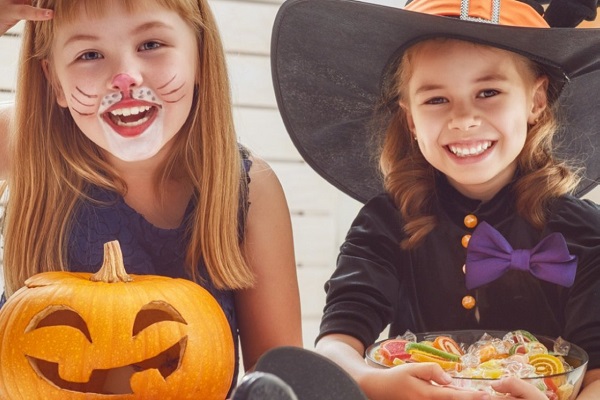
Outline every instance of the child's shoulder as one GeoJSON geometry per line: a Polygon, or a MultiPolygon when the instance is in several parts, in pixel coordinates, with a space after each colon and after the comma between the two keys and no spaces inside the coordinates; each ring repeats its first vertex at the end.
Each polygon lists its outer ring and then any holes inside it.
{"type": "Polygon", "coordinates": [[[402,221],[401,215],[392,197],[386,193],[381,193],[367,201],[361,209],[354,222],[354,225],[375,225],[396,231],[401,231],[402,221]]]}
{"type": "Polygon", "coordinates": [[[579,235],[593,234],[597,237],[600,233],[600,206],[591,200],[587,199],[581,199],[570,195],[566,195],[555,199],[552,203],[548,220],[548,227],[551,231],[570,232],[579,235]]]}
{"type": "Polygon", "coordinates": [[[570,195],[564,195],[559,197],[553,202],[552,211],[556,213],[574,213],[600,217],[600,205],[589,199],[584,199],[580,198],[570,195]]]}

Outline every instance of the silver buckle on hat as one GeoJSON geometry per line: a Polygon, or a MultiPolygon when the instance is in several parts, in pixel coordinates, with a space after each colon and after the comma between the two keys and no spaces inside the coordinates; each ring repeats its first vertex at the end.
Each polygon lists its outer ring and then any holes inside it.
{"type": "Polygon", "coordinates": [[[492,15],[490,20],[476,17],[471,17],[469,14],[470,4],[470,0],[461,0],[461,6],[460,19],[463,20],[477,22],[496,24],[499,24],[500,0],[492,0],[492,15]]]}

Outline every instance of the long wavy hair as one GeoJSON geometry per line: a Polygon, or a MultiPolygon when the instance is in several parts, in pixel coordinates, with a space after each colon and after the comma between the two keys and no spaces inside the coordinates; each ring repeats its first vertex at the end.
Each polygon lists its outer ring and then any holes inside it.
{"type": "MultiPolygon", "coordinates": [[[[423,156],[409,129],[405,113],[399,104],[406,96],[408,82],[415,68],[415,57],[425,44],[431,41],[446,41],[455,39],[437,38],[421,42],[411,47],[403,54],[385,86],[381,104],[374,127],[384,131],[380,145],[380,166],[384,179],[385,189],[392,197],[401,214],[404,224],[405,236],[401,244],[404,249],[414,248],[435,228],[437,221],[434,211],[436,195],[436,171],[423,156]]],[[[558,127],[556,105],[551,92],[555,89],[549,85],[550,102],[534,125],[529,126],[526,141],[517,161],[518,178],[515,183],[516,207],[517,213],[537,229],[542,229],[546,221],[549,201],[554,198],[572,192],[580,181],[579,171],[568,163],[557,159],[553,154],[553,140],[558,127]]],[[[544,75],[543,68],[529,59],[516,55],[532,73],[535,78],[544,75]]]]}
{"type": "MultiPolygon", "coordinates": [[[[108,3],[101,1],[69,0],[39,0],[32,3],[37,6],[54,10],[54,20],[43,22],[27,22],[24,32],[16,92],[16,114],[11,134],[12,166],[4,189],[9,192],[5,224],[4,272],[7,296],[21,287],[26,279],[36,273],[53,270],[65,270],[68,239],[73,222],[71,217],[82,199],[86,199],[86,188],[95,185],[125,195],[128,187],[103,156],[99,148],[83,134],[73,121],[68,110],[58,106],[53,91],[42,70],[42,61],[51,58],[52,39],[60,25],[75,19],[82,6],[89,15],[102,15],[108,3]]],[[[233,124],[229,85],[223,49],[217,26],[206,0],[121,0],[125,7],[132,11],[145,7],[162,7],[177,12],[197,33],[198,59],[197,86],[190,114],[178,134],[156,181],[157,194],[162,195],[162,183],[173,177],[186,179],[193,186],[197,204],[191,220],[186,260],[187,274],[194,280],[200,279],[197,269],[200,260],[204,259],[210,276],[216,287],[233,289],[252,286],[254,277],[243,256],[238,229],[240,199],[246,192],[242,164],[233,124]]]]}

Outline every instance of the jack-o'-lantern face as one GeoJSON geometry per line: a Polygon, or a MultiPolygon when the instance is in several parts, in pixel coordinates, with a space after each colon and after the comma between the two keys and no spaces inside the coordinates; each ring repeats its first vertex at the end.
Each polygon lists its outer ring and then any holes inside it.
{"type": "Polygon", "coordinates": [[[0,398],[7,398],[126,399],[144,399],[166,397],[181,399],[224,399],[230,386],[235,364],[232,336],[227,320],[215,299],[203,289],[190,281],[153,276],[132,276],[132,282],[92,282],[88,273],[48,272],[29,278],[25,287],[12,296],[0,313],[0,398]]]}
{"type": "MultiPolygon", "coordinates": [[[[102,394],[133,394],[130,383],[131,375],[155,368],[165,380],[179,368],[187,342],[187,334],[179,339],[172,337],[173,344],[167,343],[163,349],[156,344],[154,353],[136,353],[134,342],[143,344],[147,342],[143,336],[151,325],[163,322],[187,324],[182,317],[171,305],[161,301],[154,301],[143,306],[136,315],[130,334],[130,343],[125,342],[127,349],[120,349],[128,353],[120,353],[119,358],[126,362],[123,356],[127,356],[128,365],[118,365],[119,361],[110,359],[112,366],[105,363],[99,364],[90,371],[79,370],[75,373],[90,376],[86,381],[71,381],[61,378],[58,353],[68,355],[72,344],[71,340],[81,341],[81,346],[95,347],[97,352],[104,353],[107,349],[112,352],[118,350],[114,343],[102,343],[103,338],[99,337],[96,344],[83,317],[73,309],[63,306],[50,305],[32,318],[30,325],[24,330],[28,335],[27,342],[31,345],[24,351],[32,368],[49,383],[61,388],[78,392],[90,392],[102,394]],[[51,346],[54,356],[45,349],[39,350],[37,329],[44,328],[43,337],[56,337],[51,346]],[[72,336],[70,341],[58,339],[72,336]]],[[[88,357],[92,360],[101,360],[103,353],[88,357]]],[[[73,367],[73,362],[67,358],[59,361],[73,367]]],[[[67,377],[70,372],[66,369],[63,374],[67,377]]]]}

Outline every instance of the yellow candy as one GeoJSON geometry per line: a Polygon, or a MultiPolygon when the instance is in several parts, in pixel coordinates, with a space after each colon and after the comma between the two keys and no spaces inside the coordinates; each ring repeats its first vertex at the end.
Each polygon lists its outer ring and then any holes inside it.
{"type": "Polygon", "coordinates": [[[500,369],[485,369],[481,371],[481,377],[487,379],[498,379],[502,377],[503,373],[504,372],[500,369]]]}
{"type": "Polygon", "coordinates": [[[567,384],[566,384],[559,387],[558,390],[557,394],[559,398],[559,400],[566,400],[570,399],[574,389],[573,385],[567,384]]]}
{"type": "Polygon", "coordinates": [[[481,378],[490,379],[498,379],[502,376],[503,372],[502,368],[502,364],[500,360],[490,360],[480,364],[477,368],[479,374],[481,378]]]}
{"type": "Polygon", "coordinates": [[[459,367],[459,363],[457,362],[447,360],[419,350],[410,350],[411,356],[411,360],[417,362],[432,362],[436,363],[442,367],[445,371],[453,370],[457,370],[459,367]]]}
{"type": "Polygon", "coordinates": [[[561,360],[555,356],[548,354],[536,354],[529,357],[529,363],[534,366],[537,374],[545,376],[550,375],[559,374],[564,372],[564,368],[563,364],[561,360]]]}
{"type": "Polygon", "coordinates": [[[494,360],[489,360],[480,364],[478,367],[478,368],[483,369],[496,369],[501,368],[502,364],[501,360],[493,359],[494,360]]]}

